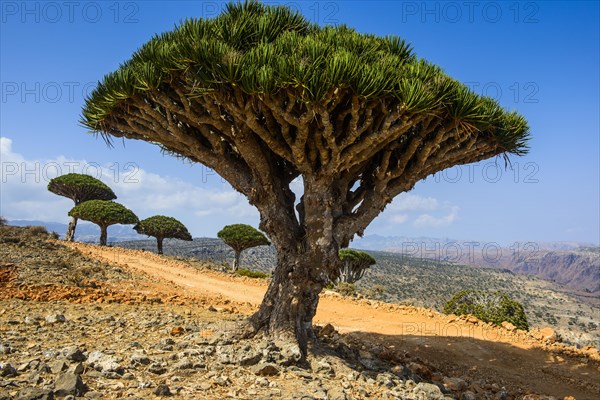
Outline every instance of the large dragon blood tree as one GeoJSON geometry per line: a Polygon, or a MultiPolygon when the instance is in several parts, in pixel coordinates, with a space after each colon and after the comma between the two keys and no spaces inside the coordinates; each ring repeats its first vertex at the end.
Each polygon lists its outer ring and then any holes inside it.
{"type": "Polygon", "coordinates": [[[408,44],[396,36],[380,37],[360,33],[343,25],[321,27],[307,21],[303,16],[283,6],[269,6],[253,1],[228,5],[225,11],[213,19],[187,19],[172,31],[155,36],[115,71],[106,75],[86,101],[82,116],[83,124],[106,138],[124,137],[158,144],[165,151],[212,168],[245,196],[260,211],[260,229],[267,233],[278,253],[277,267],[259,310],[249,319],[255,333],[261,331],[279,340],[295,342],[300,354],[305,355],[320,291],[330,281],[335,281],[340,269],[339,249],[347,246],[354,235],[361,235],[372,220],[397,196],[428,176],[446,168],[510,153],[520,155],[527,153],[528,125],[521,115],[503,110],[494,99],[478,96],[436,66],[416,57],[408,44]],[[289,185],[296,177],[303,177],[303,195],[297,200],[289,185]]]}

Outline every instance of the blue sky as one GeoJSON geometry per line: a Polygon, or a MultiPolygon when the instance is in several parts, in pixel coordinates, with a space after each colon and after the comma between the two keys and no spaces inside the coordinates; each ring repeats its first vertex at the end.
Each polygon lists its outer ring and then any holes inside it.
{"type": "MultiPolygon", "coordinates": [[[[512,159],[513,169],[505,169],[502,159],[454,168],[419,183],[412,192],[399,196],[369,228],[366,234],[443,237],[484,240],[508,244],[516,240],[600,242],[600,159],[599,2],[532,2],[298,1],[286,3],[320,24],[344,23],[364,33],[399,35],[412,43],[417,54],[441,66],[447,73],[472,87],[475,91],[497,98],[505,108],[518,110],[529,120],[532,135],[530,155],[512,159]]],[[[71,169],[97,176],[113,187],[122,202],[143,218],[157,214],[172,215],[186,224],[194,236],[213,236],[225,224],[243,222],[258,226],[258,214],[244,199],[208,169],[161,155],[157,148],[146,143],[117,141],[112,149],[78,125],[79,115],[85,96],[105,74],[115,69],[154,34],[170,29],[185,17],[214,17],[225,3],[208,1],[38,2],[5,1],[1,3],[0,62],[1,101],[0,120],[1,179],[0,214],[11,219],[36,219],[64,222],[71,202],[46,191],[47,180],[71,169]]]]}

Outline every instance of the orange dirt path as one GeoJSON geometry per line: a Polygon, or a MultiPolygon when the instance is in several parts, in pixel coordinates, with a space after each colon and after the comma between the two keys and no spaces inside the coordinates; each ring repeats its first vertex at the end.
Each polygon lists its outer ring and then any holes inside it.
{"type": "MultiPolygon", "coordinates": [[[[451,376],[461,376],[475,378],[487,377],[493,381],[507,387],[520,388],[558,397],[573,396],[578,400],[600,398],[600,368],[597,360],[553,350],[526,333],[515,333],[486,324],[446,316],[430,310],[341,297],[334,293],[325,293],[321,297],[315,321],[318,324],[332,323],[341,333],[350,333],[396,351],[407,352],[451,376]]],[[[183,263],[167,259],[152,253],[119,248],[111,248],[75,243],[68,245],[91,257],[142,273],[159,280],[161,291],[213,299],[216,304],[225,300],[254,308],[259,305],[268,285],[261,280],[238,277],[204,269],[195,269],[183,263]]]]}

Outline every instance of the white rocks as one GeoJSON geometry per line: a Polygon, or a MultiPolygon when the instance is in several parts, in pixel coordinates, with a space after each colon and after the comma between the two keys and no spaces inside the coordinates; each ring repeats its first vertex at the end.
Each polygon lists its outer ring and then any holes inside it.
{"type": "Polygon", "coordinates": [[[416,385],[413,390],[413,393],[417,394],[422,393],[426,396],[427,399],[432,400],[444,400],[444,396],[440,389],[437,385],[429,383],[421,382],[416,385]]]}
{"type": "Polygon", "coordinates": [[[100,351],[92,351],[88,356],[87,363],[93,366],[96,370],[104,373],[109,372],[113,372],[122,373],[123,369],[118,360],[115,356],[111,355],[107,355],[100,351]]]}
{"type": "Polygon", "coordinates": [[[50,314],[45,317],[45,321],[49,324],[62,323],[64,323],[66,320],[65,316],[61,314],[50,314]]]}

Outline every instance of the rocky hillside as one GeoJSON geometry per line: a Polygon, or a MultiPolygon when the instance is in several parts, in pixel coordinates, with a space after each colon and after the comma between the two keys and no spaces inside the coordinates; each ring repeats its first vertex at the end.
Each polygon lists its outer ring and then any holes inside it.
{"type": "Polygon", "coordinates": [[[541,252],[533,258],[524,256],[513,255],[510,261],[502,263],[509,269],[514,272],[542,277],[551,281],[593,294],[600,295],[600,247],[583,247],[575,250],[565,251],[555,251],[541,252]]]}
{"type": "MultiPolygon", "coordinates": [[[[432,399],[447,400],[470,399],[550,399],[539,394],[554,394],[564,400],[591,399],[598,390],[597,382],[570,375],[574,362],[592,373],[599,359],[596,349],[587,349],[588,353],[539,338],[544,347],[532,350],[531,356],[543,361],[551,356],[569,362],[567,366],[551,365],[551,374],[541,371],[533,378],[520,378],[521,385],[509,384],[488,371],[489,361],[468,371],[450,354],[438,353],[435,360],[442,370],[411,352],[419,353],[423,337],[409,346],[410,352],[389,342],[396,339],[359,332],[341,335],[329,324],[316,330],[320,340],[305,364],[294,365],[298,349],[265,338],[239,339],[242,305],[221,299],[181,295],[182,289],[147,275],[124,269],[111,262],[100,262],[49,238],[45,231],[35,228],[0,227],[0,390],[0,400],[51,400],[56,398],[115,399],[135,400],[166,397],[177,399],[268,399],[272,398],[338,400],[361,399],[432,399]],[[531,390],[527,379],[539,387],[538,377],[552,376],[552,390],[544,384],[541,392],[531,390]]],[[[522,348],[503,347],[516,358],[522,348]]],[[[506,332],[516,340],[525,334],[506,332]]],[[[476,320],[468,323],[483,327],[487,326],[476,320]]],[[[461,346],[461,340],[453,341],[453,347],[461,346]]]]}

